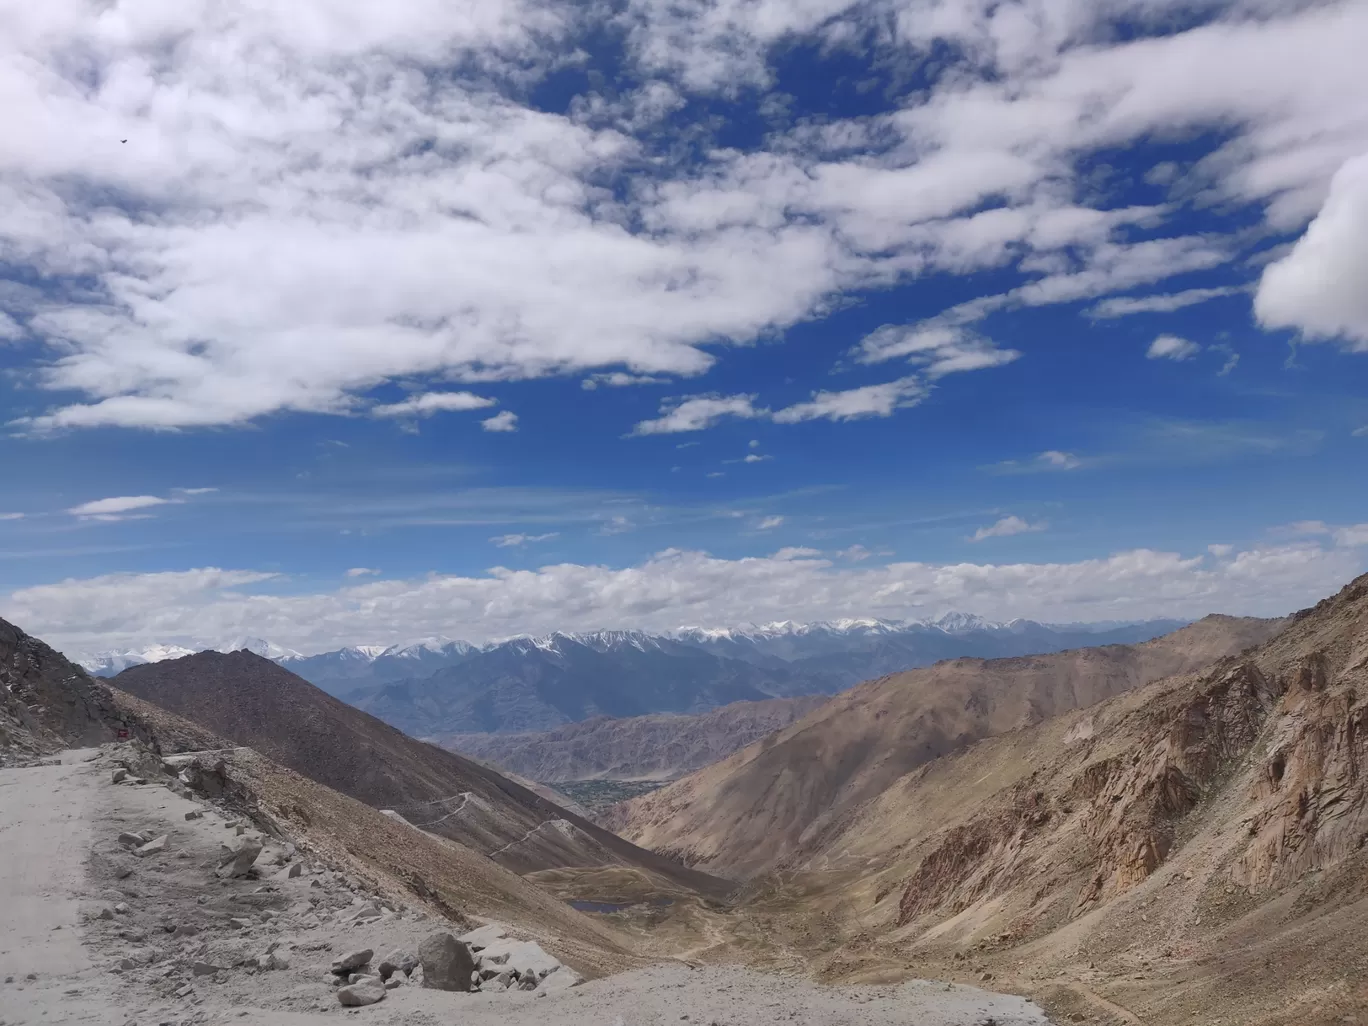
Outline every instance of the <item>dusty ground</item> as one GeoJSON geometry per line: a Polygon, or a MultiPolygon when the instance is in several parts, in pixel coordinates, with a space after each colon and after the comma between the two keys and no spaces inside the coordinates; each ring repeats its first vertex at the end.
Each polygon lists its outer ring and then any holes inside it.
{"type": "MultiPolygon", "coordinates": [[[[0,770],[0,907],[9,913],[0,918],[0,1025],[84,1023],[94,1026],[250,1022],[276,1026],[325,1022],[347,1014],[338,1004],[327,967],[334,957],[353,948],[416,948],[421,938],[445,925],[432,915],[390,897],[383,917],[367,924],[347,921],[372,896],[357,882],[304,855],[294,858],[283,842],[270,842],[257,864],[266,868],[261,879],[220,881],[212,875],[221,842],[236,835],[235,817],[194,799],[179,797],[161,783],[110,784],[109,752],[69,753],[62,765],[0,770]],[[167,851],[141,859],[131,856],[116,838],[122,830],[168,834],[167,851]],[[289,966],[268,971],[239,964],[273,949],[289,966]],[[291,880],[283,870],[291,861],[302,861],[305,871],[291,880]]],[[[354,1015],[378,1023],[433,1024],[455,1020],[471,1026],[580,1026],[659,1026],[684,1020],[730,1026],[792,1021],[819,1026],[973,1026],[1044,1026],[1045,1016],[1023,1000],[964,987],[918,982],[897,985],[826,988],[792,977],[712,966],[694,968],[677,962],[598,979],[563,993],[450,994],[406,985],[354,1015]]]]}

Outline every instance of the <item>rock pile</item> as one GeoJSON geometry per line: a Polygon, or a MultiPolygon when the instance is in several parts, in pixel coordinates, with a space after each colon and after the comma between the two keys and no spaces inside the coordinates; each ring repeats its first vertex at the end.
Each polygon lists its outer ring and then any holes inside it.
{"type": "Polygon", "coordinates": [[[418,945],[417,955],[397,948],[372,967],[373,949],[355,949],[332,961],[331,972],[337,984],[339,1004],[348,1007],[358,1007],[382,1001],[388,991],[416,983],[424,988],[460,992],[496,992],[516,990],[549,993],[568,989],[583,982],[580,975],[551,956],[535,942],[510,939],[503,928],[492,924],[459,937],[446,932],[431,934],[418,945]]]}

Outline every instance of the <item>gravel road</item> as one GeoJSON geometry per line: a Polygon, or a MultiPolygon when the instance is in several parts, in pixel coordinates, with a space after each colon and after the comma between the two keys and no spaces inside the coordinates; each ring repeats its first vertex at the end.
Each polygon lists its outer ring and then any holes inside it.
{"type": "MultiPolygon", "coordinates": [[[[368,899],[345,880],[316,867],[297,879],[272,879],[268,888],[255,881],[218,881],[210,876],[228,821],[214,808],[176,795],[158,783],[111,785],[109,759],[68,752],[62,765],[0,770],[0,1003],[0,1026],[70,1023],[152,1026],[251,1022],[260,1026],[291,1026],[335,1022],[342,1015],[328,971],[330,960],[348,949],[410,947],[442,924],[412,910],[395,909],[374,922],[349,922],[347,913],[368,899]],[[116,841],[120,831],[142,829],[170,835],[168,851],[145,859],[130,859],[116,841]],[[233,953],[251,955],[271,948],[285,955],[290,967],[279,972],[234,967],[233,953]],[[195,976],[194,962],[217,961],[224,968],[195,976]]],[[[375,1024],[491,1026],[755,1026],[777,1023],[832,1026],[1049,1026],[1043,1012],[1023,999],[921,980],[897,986],[829,987],[742,969],[668,964],[588,982],[561,993],[511,992],[468,995],[404,986],[346,1017],[375,1024]]]]}

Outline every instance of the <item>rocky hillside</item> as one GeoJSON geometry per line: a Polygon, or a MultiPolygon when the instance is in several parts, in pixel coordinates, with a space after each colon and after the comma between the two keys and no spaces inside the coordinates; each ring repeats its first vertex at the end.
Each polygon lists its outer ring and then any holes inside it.
{"type": "Polygon", "coordinates": [[[908,772],[804,848],[783,900],[844,926],[844,936],[821,955],[822,972],[837,978],[883,973],[912,959],[953,974],[987,974],[1046,1000],[1059,1015],[1150,1023],[1352,1023],[1368,1001],[1368,721],[1368,580],[1367,576],[1289,622],[1264,644],[1193,673],[1167,677],[1085,709],[993,737],[908,772]]]}
{"type": "Polygon", "coordinates": [[[475,762],[414,739],[332,697],[273,662],[244,650],[227,655],[211,652],[130,668],[111,680],[116,687],[211,730],[317,782],[424,829],[451,838],[517,872],[566,867],[617,864],[635,865],[705,891],[720,892],[721,883],[639,848],[475,762]]]}
{"type": "Polygon", "coordinates": [[[594,779],[613,780],[669,780],[689,773],[724,758],[743,747],[794,722],[828,700],[823,695],[734,703],[697,715],[661,714],[620,719],[600,718],[537,733],[454,734],[440,740],[444,747],[484,760],[528,778],[551,783],[594,779]]]}
{"type": "Polygon", "coordinates": [[[994,660],[959,659],[865,683],[832,699],[798,722],[712,766],[611,810],[606,822],[637,843],[722,875],[743,877],[800,860],[863,803],[875,799],[904,774],[986,738],[1084,708],[1156,679],[1192,670],[1266,640],[1281,624],[1276,621],[1212,616],[1145,644],[1082,649],[1047,655],[994,660]]]}
{"type": "Polygon", "coordinates": [[[106,689],[56,651],[7,622],[0,619],[0,764],[34,758],[70,746],[93,745],[112,739],[118,723],[106,689]]]}

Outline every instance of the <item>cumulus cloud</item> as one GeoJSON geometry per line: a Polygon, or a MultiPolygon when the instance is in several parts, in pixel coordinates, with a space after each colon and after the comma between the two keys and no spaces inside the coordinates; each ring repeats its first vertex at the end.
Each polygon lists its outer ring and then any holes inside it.
{"type": "Polygon", "coordinates": [[[392,418],[415,417],[427,417],[439,412],[456,412],[486,408],[495,404],[495,400],[464,391],[454,392],[430,392],[412,396],[398,403],[374,406],[370,411],[373,416],[392,418]]]}
{"type": "MultiPolygon", "coordinates": [[[[0,187],[0,242],[8,263],[45,282],[39,299],[4,309],[0,335],[31,339],[45,354],[31,377],[52,394],[51,407],[19,424],[29,432],[108,425],[167,429],[240,423],[277,412],[353,413],[384,383],[512,380],[554,374],[700,375],[727,345],[749,343],[838,306],[842,296],[934,273],[1011,272],[1025,283],[978,309],[1075,301],[1135,288],[1236,258],[1241,238],[1171,234],[1185,187],[1284,234],[1317,220],[1293,253],[1268,268],[1258,294],[1262,323],[1368,346],[1363,301],[1323,269],[1361,261],[1362,163],[1347,163],[1368,149],[1368,101],[1360,81],[1368,8],[1356,0],[1298,4],[1058,3],[1053,0],[757,3],[746,0],[632,0],[612,10],[517,0],[451,6],[425,0],[397,7],[319,0],[288,3],[126,0],[114,11],[94,0],[20,6],[0,41],[8,120],[0,187]],[[748,150],[710,145],[711,98],[770,81],[780,41],[832,53],[857,42],[881,68],[920,62],[929,77],[870,117],[782,126],[748,150]],[[1162,134],[1207,147],[1190,166],[1151,178],[1174,202],[1116,208],[1084,205],[1095,156],[1162,134]],[[601,109],[586,95],[565,115],[532,108],[524,97],[566,54],[610,31],[640,89],[601,109]],[[651,132],[672,111],[703,142],[688,159],[660,157],[651,132]]],[[[1004,360],[983,348],[964,358],[1004,360]]]]}
{"type": "Polygon", "coordinates": [[[772,459],[772,456],[763,454],[749,453],[743,458],[743,462],[750,464],[753,463],[763,462],[772,459]]]}
{"type": "Polygon", "coordinates": [[[356,567],[346,570],[344,576],[351,578],[357,578],[369,576],[377,576],[381,574],[381,570],[375,568],[359,567],[356,567]]]}
{"type": "Polygon", "coordinates": [[[1345,162],[1333,178],[1324,205],[1290,253],[1265,268],[1255,298],[1255,312],[1263,326],[1298,329],[1307,339],[1339,339],[1355,350],[1368,351],[1368,292],[1362,285],[1368,278],[1368,152],[1345,162]]]}
{"type": "Polygon", "coordinates": [[[505,410],[491,417],[481,421],[482,429],[489,432],[513,432],[517,431],[518,416],[512,412],[505,410]]]}
{"type": "Polygon", "coordinates": [[[888,417],[897,409],[915,405],[923,399],[926,393],[925,387],[917,377],[909,376],[894,381],[842,391],[819,391],[814,393],[812,399],[777,411],[772,415],[775,423],[788,424],[819,419],[842,421],[868,417],[888,417]]]}
{"type": "Polygon", "coordinates": [[[533,534],[512,533],[490,538],[491,542],[498,547],[519,547],[559,537],[559,532],[549,532],[541,534],[533,534]]]}
{"type": "Polygon", "coordinates": [[[977,529],[968,540],[976,542],[991,538],[1006,537],[1031,532],[1037,532],[1045,530],[1047,526],[1044,522],[1031,523],[1014,515],[1009,515],[998,520],[992,525],[977,529]]]}
{"type": "Polygon", "coordinates": [[[1179,362],[1187,360],[1198,354],[1202,348],[1199,344],[1170,334],[1157,336],[1147,350],[1147,358],[1152,360],[1159,359],[1166,359],[1179,362]]]}
{"type": "Polygon", "coordinates": [[[276,574],[208,569],[168,573],[113,575],[20,589],[0,599],[0,614],[75,656],[155,641],[205,647],[244,634],[263,637],[298,650],[322,651],[367,638],[389,644],[438,633],[481,641],[525,633],[616,627],[666,630],[687,623],[727,625],[776,619],[818,620],[852,616],[903,618],[936,615],[952,608],[1004,620],[1015,616],[1064,621],[1200,616],[1212,611],[1278,616],[1330,594],[1364,569],[1365,549],[1340,546],[1330,536],[1282,545],[1246,548],[1215,562],[1207,556],[1139,549],[1069,563],[955,564],[908,562],[837,564],[817,556],[722,559],[700,552],[666,550],[637,565],[618,568],[564,563],[528,571],[497,568],[475,576],[432,574],[405,580],[367,580],[322,593],[267,587],[276,574]]]}
{"type": "Polygon", "coordinates": [[[720,396],[716,395],[701,395],[668,402],[662,405],[660,418],[639,422],[632,431],[633,435],[667,434],[703,430],[728,417],[747,419],[765,416],[769,411],[753,406],[755,397],[751,395],[720,396]]]}

